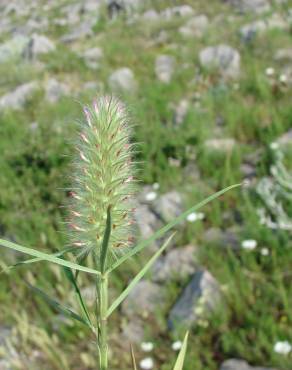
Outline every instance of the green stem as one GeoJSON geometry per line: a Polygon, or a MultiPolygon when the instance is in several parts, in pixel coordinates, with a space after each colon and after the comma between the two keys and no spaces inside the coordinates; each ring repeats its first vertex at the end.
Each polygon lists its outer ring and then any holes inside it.
{"type": "Polygon", "coordinates": [[[107,334],[107,320],[108,298],[108,278],[107,274],[103,274],[100,278],[100,282],[99,289],[100,292],[99,297],[99,334],[98,341],[100,366],[100,370],[108,370],[108,357],[107,334]]]}

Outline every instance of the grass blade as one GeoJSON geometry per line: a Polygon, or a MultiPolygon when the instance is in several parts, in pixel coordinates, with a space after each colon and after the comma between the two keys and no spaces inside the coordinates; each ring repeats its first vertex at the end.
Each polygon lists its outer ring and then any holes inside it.
{"type": "Polygon", "coordinates": [[[109,271],[113,271],[115,269],[128,259],[140,251],[153,242],[157,239],[161,237],[168,231],[175,226],[181,222],[191,213],[199,209],[207,204],[225,193],[230,190],[240,186],[242,184],[236,184],[228,187],[219,191],[205,199],[196,205],[190,208],[179,216],[161,228],[157,231],[150,237],[148,239],[144,240],[137,245],[132,249],[113,264],[109,270],[109,271]]]}
{"type": "Polygon", "coordinates": [[[28,283],[26,283],[32,291],[33,291],[39,295],[50,305],[61,313],[70,318],[78,321],[89,327],[91,327],[87,321],[86,321],[81,317],[70,309],[60,304],[60,303],[49,296],[44,292],[40,289],[28,283]]]}
{"type": "Polygon", "coordinates": [[[107,316],[108,318],[111,314],[128,295],[131,291],[146,273],[155,261],[162,253],[166,248],[173,237],[174,233],[166,240],[166,241],[162,246],[151,258],[142,269],[134,278],[127,287],[120,295],[112,304],[109,308],[107,312],[107,316]]]}
{"type": "Polygon", "coordinates": [[[96,270],[88,268],[60,258],[54,256],[31,248],[24,247],[12,242],[1,239],[0,240],[0,246],[14,250],[35,257],[39,258],[43,260],[57,264],[63,266],[71,268],[75,270],[79,270],[85,272],[92,273],[90,274],[100,275],[100,272],[96,270]]]}
{"type": "MultiPolygon", "coordinates": [[[[44,259],[39,257],[35,257],[37,258],[34,258],[18,262],[13,265],[7,267],[6,269],[13,269],[13,268],[27,264],[29,264],[44,261],[44,259]]],[[[52,254],[52,256],[57,257],[63,256],[65,254],[76,250],[76,248],[74,247],[70,247],[52,254]]]]}
{"type": "Polygon", "coordinates": [[[187,332],[184,338],[183,344],[178,356],[174,367],[173,370],[183,370],[184,361],[186,353],[187,347],[188,335],[189,333],[187,332]]]}
{"type": "Polygon", "coordinates": [[[131,343],[130,349],[131,347],[131,358],[132,362],[133,370],[137,370],[136,359],[135,361],[135,356],[132,344],[131,343]]]}
{"type": "Polygon", "coordinates": [[[67,267],[63,267],[65,275],[67,278],[71,283],[74,288],[77,298],[78,302],[83,314],[90,325],[92,326],[92,324],[87,307],[83,300],[82,295],[78,286],[77,281],[71,269],[67,267]]]}
{"type": "Polygon", "coordinates": [[[103,274],[106,268],[106,262],[108,250],[109,242],[111,231],[111,216],[110,205],[107,210],[107,216],[105,233],[104,234],[101,248],[100,263],[101,269],[101,273],[103,274]]]}

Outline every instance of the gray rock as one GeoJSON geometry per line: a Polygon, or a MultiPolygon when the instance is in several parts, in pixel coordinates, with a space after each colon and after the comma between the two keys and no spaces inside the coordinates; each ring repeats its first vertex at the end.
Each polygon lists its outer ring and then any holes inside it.
{"type": "Polygon", "coordinates": [[[51,78],[47,81],[45,89],[46,93],[46,98],[50,103],[54,103],[58,102],[63,95],[67,95],[69,92],[69,87],[63,83],[60,82],[53,78],[51,78]]]}
{"type": "Polygon", "coordinates": [[[139,204],[136,208],[134,212],[134,217],[138,227],[139,231],[139,233],[143,239],[149,238],[155,231],[155,230],[161,226],[161,222],[158,218],[151,210],[148,205],[143,204],[139,204]]]}
{"type": "Polygon", "coordinates": [[[263,33],[267,29],[267,25],[265,21],[261,20],[257,20],[255,21],[245,25],[240,28],[240,34],[242,38],[244,41],[248,41],[252,40],[255,36],[263,33]]]}
{"type": "Polygon", "coordinates": [[[74,27],[72,31],[69,33],[63,36],[62,36],[60,40],[65,43],[69,43],[85,38],[93,36],[93,32],[92,28],[93,26],[92,22],[88,21],[85,21],[78,26],[74,27]]]}
{"type": "Polygon", "coordinates": [[[25,50],[29,43],[29,38],[25,36],[19,36],[16,36],[10,40],[0,45],[0,63],[10,62],[9,61],[15,58],[19,58],[23,55],[24,51],[25,50]]]}
{"type": "Polygon", "coordinates": [[[177,125],[181,125],[183,122],[188,112],[189,108],[189,101],[185,99],[182,99],[178,104],[175,109],[174,116],[174,124],[177,125]]]}
{"type": "Polygon", "coordinates": [[[209,139],[204,142],[204,145],[207,150],[213,151],[217,151],[225,153],[231,152],[234,148],[236,144],[236,143],[235,139],[231,138],[222,138],[218,139],[209,139]]]}
{"type": "Polygon", "coordinates": [[[127,317],[131,318],[135,316],[147,318],[150,314],[155,314],[156,310],[163,305],[164,301],[163,296],[163,291],[159,285],[146,280],[141,280],[134,288],[130,293],[122,305],[122,311],[127,317]]]}
{"type": "Polygon", "coordinates": [[[277,13],[273,13],[271,17],[267,19],[266,24],[267,22],[267,28],[271,30],[273,29],[284,30],[284,31],[287,30],[288,31],[290,26],[289,24],[284,18],[281,14],[277,13]]]}
{"type": "Polygon", "coordinates": [[[159,14],[156,10],[152,9],[151,9],[147,10],[147,11],[143,13],[142,18],[143,20],[148,21],[156,21],[160,19],[160,15],[159,14]]]}
{"type": "Polygon", "coordinates": [[[283,146],[292,145],[292,129],[288,130],[288,131],[278,138],[276,142],[281,146],[283,146]]]}
{"type": "Polygon", "coordinates": [[[86,50],[82,55],[85,60],[86,64],[89,68],[96,69],[99,67],[100,60],[101,60],[103,56],[103,52],[100,47],[97,47],[86,50]]]}
{"type": "Polygon", "coordinates": [[[108,80],[108,83],[111,89],[112,90],[116,92],[134,92],[137,88],[137,83],[135,79],[134,75],[131,69],[125,67],[119,69],[112,73],[108,80]]]}
{"type": "Polygon", "coordinates": [[[275,369],[264,367],[254,367],[249,365],[246,361],[238,359],[231,359],[224,361],[224,363],[220,366],[220,370],[277,370],[275,369]]]}
{"type": "Polygon", "coordinates": [[[269,11],[271,8],[270,4],[268,0],[222,0],[232,5],[238,10],[245,13],[248,12],[252,13],[261,14],[269,11]]]}
{"type": "Polygon", "coordinates": [[[238,230],[234,230],[233,228],[228,229],[224,231],[218,228],[213,227],[208,229],[207,229],[204,235],[204,240],[205,242],[215,244],[223,248],[230,248],[235,249],[235,250],[240,248],[240,243],[238,230]]]}
{"type": "Polygon", "coordinates": [[[161,56],[157,56],[155,63],[155,72],[157,77],[161,82],[165,83],[169,83],[171,80],[172,76],[174,72],[175,64],[175,58],[171,56],[167,55],[159,55],[161,56]]]}
{"type": "Polygon", "coordinates": [[[37,34],[33,34],[23,53],[26,58],[30,59],[34,59],[38,57],[39,55],[46,54],[55,50],[55,46],[53,42],[49,39],[46,36],[37,34]]]}
{"type": "Polygon", "coordinates": [[[128,320],[123,320],[121,326],[122,332],[121,334],[123,338],[123,346],[124,344],[127,350],[129,348],[129,344],[133,344],[134,343],[139,344],[143,341],[144,335],[144,329],[145,323],[141,320],[138,318],[131,318],[128,320]]]}
{"type": "Polygon", "coordinates": [[[215,46],[211,46],[204,49],[199,53],[199,58],[201,66],[205,68],[214,68],[219,70],[224,77],[229,78],[235,78],[239,76],[240,72],[240,56],[239,52],[235,49],[227,45],[222,44],[215,46]]]}
{"type": "Polygon", "coordinates": [[[177,301],[174,305],[169,314],[168,324],[171,329],[178,327],[190,327],[201,319],[215,310],[220,301],[220,286],[213,276],[207,271],[202,271],[195,273],[189,284],[185,288],[177,301]]]}
{"type": "Polygon", "coordinates": [[[251,164],[247,163],[244,163],[240,166],[240,170],[242,174],[245,179],[249,179],[255,177],[256,175],[256,168],[251,164]]]}
{"type": "Polygon", "coordinates": [[[23,108],[26,103],[30,100],[38,88],[38,86],[37,82],[33,81],[19,86],[13,91],[4,95],[0,98],[0,110],[11,109],[19,110],[23,108]]]}
{"type": "Polygon", "coordinates": [[[196,247],[192,245],[190,245],[180,248],[176,248],[170,251],[164,256],[161,257],[156,261],[151,270],[152,276],[152,280],[156,282],[162,282],[176,280],[180,280],[184,279],[190,275],[194,273],[197,267],[197,262],[195,254],[196,252],[196,247]]]}
{"type": "Polygon", "coordinates": [[[276,61],[283,62],[292,62],[292,48],[288,48],[284,49],[278,49],[275,54],[274,58],[276,61]]]}
{"type": "Polygon", "coordinates": [[[191,6],[187,5],[181,5],[179,6],[178,6],[167,8],[162,12],[161,11],[161,16],[167,19],[170,19],[174,17],[185,17],[193,15],[195,11],[194,10],[191,6]]]}
{"type": "Polygon", "coordinates": [[[160,217],[163,221],[168,222],[170,221],[181,214],[183,210],[182,203],[182,198],[181,194],[176,191],[171,191],[161,196],[155,201],[153,206],[155,211],[160,217]]]}
{"type": "Polygon", "coordinates": [[[206,31],[208,29],[209,23],[208,17],[205,15],[199,15],[189,19],[183,26],[179,28],[179,32],[184,36],[189,37],[201,37],[206,31]]]}

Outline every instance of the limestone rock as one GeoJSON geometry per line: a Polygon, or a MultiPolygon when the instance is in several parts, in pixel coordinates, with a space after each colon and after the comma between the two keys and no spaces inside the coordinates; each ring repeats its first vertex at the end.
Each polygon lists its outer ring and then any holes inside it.
{"type": "Polygon", "coordinates": [[[218,283],[212,275],[207,270],[196,272],[189,283],[185,288],[177,301],[174,305],[169,314],[169,318],[168,322],[171,329],[178,327],[190,327],[198,322],[198,320],[215,310],[220,301],[220,287],[218,283]]]}
{"type": "Polygon", "coordinates": [[[164,83],[169,83],[171,80],[172,76],[174,72],[175,65],[175,61],[174,57],[167,55],[161,55],[156,58],[155,65],[155,72],[158,79],[159,80],[164,83]]]}
{"type": "Polygon", "coordinates": [[[119,69],[112,73],[110,77],[109,78],[108,82],[111,89],[116,92],[134,92],[137,88],[137,83],[135,79],[134,74],[131,69],[125,67],[119,69]]]}
{"type": "Polygon", "coordinates": [[[235,49],[227,45],[222,44],[215,46],[211,46],[204,49],[199,53],[199,58],[201,66],[208,69],[213,68],[218,69],[223,76],[229,78],[235,78],[239,76],[240,70],[240,56],[239,52],[235,49]]]}

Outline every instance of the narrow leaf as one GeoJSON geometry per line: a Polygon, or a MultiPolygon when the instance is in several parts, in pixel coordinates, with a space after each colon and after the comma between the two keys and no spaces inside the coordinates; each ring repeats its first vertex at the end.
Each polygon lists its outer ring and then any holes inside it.
{"type": "Polygon", "coordinates": [[[108,250],[109,242],[111,231],[111,213],[110,209],[111,209],[110,205],[107,209],[107,214],[106,227],[103,238],[101,249],[100,261],[101,269],[101,273],[103,274],[106,268],[106,262],[108,250]]]}
{"type": "Polygon", "coordinates": [[[78,321],[84,324],[85,325],[90,327],[90,325],[81,317],[70,309],[62,305],[58,302],[49,296],[39,288],[35,287],[28,283],[26,283],[32,291],[33,291],[39,295],[50,305],[61,313],[70,318],[78,321]]]}
{"type": "Polygon", "coordinates": [[[187,348],[188,336],[189,333],[187,332],[184,338],[183,344],[178,356],[174,367],[173,370],[183,370],[183,368],[186,352],[187,348]]]}
{"type": "Polygon", "coordinates": [[[146,273],[155,261],[162,253],[166,248],[173,237],[174,233],[165,241],[165,243],[160,248],[151,258],[142,269],[134,278],[127,287],[120,295],[112,304],[109,308],[107,312],[107,316],[108,318],[111,314],[128,295],[146,273]]]}
{"type": "Polygon", "coordinates": [[[131,347],[131,358],[132,362],[133,370],[137,370],[136,362],[135,357],[135,356],[132,344],[131,343],[130,349],[131,347]]]}
{"type": "MultiPolygon", "coordinates": [[[[34,263],[44,261],[44,259],[39,257],[35,257],[37,258],[34,258],[18,262],[13,265],[7,267],[7,269],[12,269],[14,268],[22,265],[34,263]]],[[[70,247],[52,254],[51,255],[51,256],[58,257],[62,256],[65,254],[76,250],[76,248],[74,247],[70,247]]]]}
{"type": "Polygon", "coordinates": [[[112,271],[115,269],[128,259],[140,251],[153,242],[157,239],[161,237],[168,231],[175,226],[181,222],[191,213],[196,211],[221,195],[230,190],[240,186],[242,184],[236,184],[228,187],[224,189],[219,191],[205,199],[196,205],[190,208],[179,216],[155,232],[152,236],[141,242],[124,255],[118,260],[114,263],[108,271],[112,271]]]}
{"type": "Polygon", "coordinates": [[[92,324],[87,307],[83,300],[82,295],[78,286],[77,281],[71,269],[67,267],[63,267],[65,274],[65,275],[67,278],[71,283],[75,290],[75,291],[78,301],[79,304],[84,316],[85,316],[87,320],[90,324],[92,327],[92,324]]]}
{"type": "Polygon", "coordinates": [[[74,270],[78,270],[86,272],[97,275],[101,274],[100,273],[99,271],[85,267],[63,259],[56,257],[53,255],[42,252],[39,251],[31,248],[24,247],[12,242],[1,239],[0,240],[0,246],[2,246],[31,256],[39,258],[43,260],[74,269],[74,270]]]}

